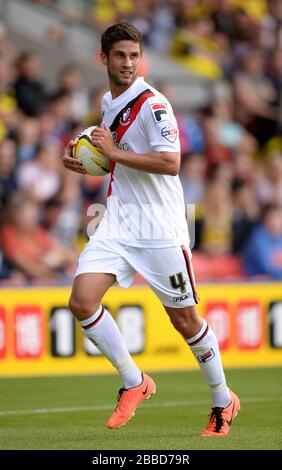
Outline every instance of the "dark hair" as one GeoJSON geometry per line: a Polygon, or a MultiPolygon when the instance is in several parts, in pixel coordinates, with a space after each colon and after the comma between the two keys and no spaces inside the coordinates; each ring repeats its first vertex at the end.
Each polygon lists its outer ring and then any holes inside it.
{"type": "Polygon", "coordinates": [[[67,97],[71,97],[71,93],[69,91],[62,88],[59,89],[54,92],[55,93],[50,94],[49,99],[49,104],[52,104],[62,99],[67,97]]]}
{"type": "Polygon", "coordinates": [[[19,56],[17,59],[16,64],[18,68],[20,68],[30,59],[35,57],[39,57],[39,54],[35,51],[23,51],[19,56]]]}
{"type": "Polygon", "coordinates": [[[280,211],[282,210],[282,208],[278,205],[280,204],[272,203],[266,203],[262,208],[262,220],[265,220],[266,217],[273,212],[280,211]]]}
{"type": "Polygon", "coordinates": [[[108,57],[109,57],[110,50],[115,42],[126,40],[130,40],[134,42],[139,43],[141,51],[142,52],[143,47],[142,40],[142,36],[139,30],[134,26],[126,21],[121,21],[121,22],[113,25],[108,28],[104,32],[101,37],[101,48],[103,53],[108,57]]]}
{"type": "Polygon", "coordinates": [[[249,186],[248,185],[247,181],[243,179],[237,178],[232,181],[231,186],[232,193],[235,194],[239,192],[240,190],[245,188],[249,186]]]}

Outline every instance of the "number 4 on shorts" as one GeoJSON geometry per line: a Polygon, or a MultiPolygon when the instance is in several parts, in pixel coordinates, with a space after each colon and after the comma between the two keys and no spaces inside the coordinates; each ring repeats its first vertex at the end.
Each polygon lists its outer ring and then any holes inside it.
{"type": "Polygon", "coordinates": [[[180,289],[181,294],[185,293],[187,291],[186,284],[187,286],[187,281],[185,280],[182,271],[171,276],[169,276],[170,282],[171,285],[173,289],[180,289]]]}

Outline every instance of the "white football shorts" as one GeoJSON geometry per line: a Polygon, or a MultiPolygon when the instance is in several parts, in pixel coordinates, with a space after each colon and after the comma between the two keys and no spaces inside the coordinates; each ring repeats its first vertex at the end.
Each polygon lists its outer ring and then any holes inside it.
{"type": "Polygon", "coordinates": [[[102,240],[94,235],[91,238],[80,255],[75,276],[87,273],[110,273],[115,275],[118,284],[122,287],[128,288],[133,283],[134,277],[137,272],[141,274],[144,279],[156,294],[164,306],[179,308],[195,305],[197,302],[197,296],[193,271],[191,260],[192,255],[190,250],[186,245],[161,248],[144,248],[127,246],[109,238],[102,240]]]}

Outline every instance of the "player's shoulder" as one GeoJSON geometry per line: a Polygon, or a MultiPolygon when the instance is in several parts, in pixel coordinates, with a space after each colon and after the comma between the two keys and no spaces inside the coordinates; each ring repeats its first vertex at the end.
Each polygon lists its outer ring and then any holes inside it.
{"type": "Polygon", "coordinates": [[[169,105],[169,101],[168,100],[165,96],[152,86],[146,83],[145,83],[147,88],[150,92],[150,94],[147,99],[146,101],[148,105],[156,103],[161,103],[169,105]]]}
{"type": "Polygon", "coordinates": [[[141,113],[144,119],[151,118],[153,117],[155,123],[157,124],[164,120],[173,120],[173,111],[171,106],[168,100],[164,95],[154,88],[152,86],[148,85],[147,89],[151,92],[145,102],[142,108],[141,113]]]}
{"type": "Polygon", "coordinates": [[[108,91],[103,95],[101,102],[102,106],[109,105],[111,101],[112,98],[111,93],[112,92],[108,91]]]}

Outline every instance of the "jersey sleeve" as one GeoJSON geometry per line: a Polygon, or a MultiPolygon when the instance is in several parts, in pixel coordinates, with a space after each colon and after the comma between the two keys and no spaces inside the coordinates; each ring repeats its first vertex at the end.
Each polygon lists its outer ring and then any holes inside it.
{"type": "Polygon", "coordinates": [[[148,136],[151,148],[155,151],[177,152],[180,151],[179,132],[177,122],[172,110],[172,108],[168,101],[165,101],[155,96],[148,99],[144,104],[141,111],[142,124],[144,129],[148,136]]]}
{"type": "Polygon", "coordinates": [[[109,92],[108,92],[104,94],[101,100],[101,110],[102,120],[101,125],[104,124],[108,125],[104,118],[106,113],[107,105],[108,98],[109,92]]]}

